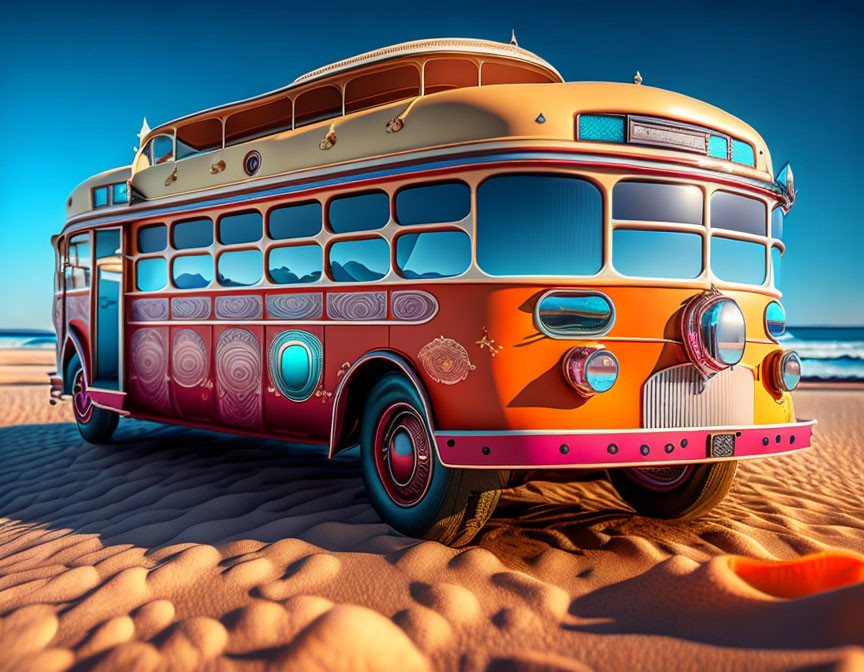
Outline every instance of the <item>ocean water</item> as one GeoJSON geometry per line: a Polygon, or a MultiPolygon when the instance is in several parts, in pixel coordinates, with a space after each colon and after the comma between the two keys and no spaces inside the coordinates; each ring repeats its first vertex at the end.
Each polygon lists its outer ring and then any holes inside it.
{"type": "Polygon", "coordinates": [[[786,332],[779,340],[783,348],[797,351],[802,359],[802,376],[804,380],[821,381],[864,381],[864,327],[789,327],[786,332]]]}
{"type": "Polygon", "coordinates": [[[39,330],[4,330],[0,329],[0,350],[7,349],[24,349],[53,350],[56,346],[56,336],[53,331],[39,330]]]}
{"type": "MultiPolygon", "coordinates": [[[[864,327],[789,327],[786,333],[779,340],[783,348],[796,350],[802,358],[802,376],[804,380],[821,381],[864,381],[864,327]]],[[[0,330],[0,349],[29,349],[52,350],[57,342],[54,332],[37,330],[0,330]]]]}

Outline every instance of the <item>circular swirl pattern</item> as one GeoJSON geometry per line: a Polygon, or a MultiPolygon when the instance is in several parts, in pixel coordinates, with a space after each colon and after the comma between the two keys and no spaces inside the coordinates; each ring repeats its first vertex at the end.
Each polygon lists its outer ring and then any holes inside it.
{"type": "Polygon", "coordinates": [[[217,297],[215,308],[217,317],[224,319],[261,319],[263,312],[263,305],[261,297],[256,295],[237,295],[235,296],[225,296],[217,297]]]}
{"type": "Polygon", "coordinates": [[[160,299],[137,299],[132,302],[131,309],[131,315],[132,321],[159,321],[168,319],[168,299],[164,298],[160,299]]]}
{"type": "Polygon", "coordinates": [[[354,292],[350,293],[337,293],[329,294],[327,298],[327,315],[332,319],[359,321],[382,319],[386,319],[387,309],[386,292],[354,292]]]}
{"type": "Polygon", "coordinates": [[[136,330],[131,339],[131,380],[136,396],[142,405],[158,411],[167,412],[169,408],[169,400],[167,342],[167,329],[147,328],[136,330]]]}
{"type": "Polygon", "coordinates": [[[171,300],[171,310],[173,319],[186,320],[204,320],[209,318],[211,314],[211,299],[208,297],[178,297],[171,300]]]}
{"type": "Polygon", "coordinates": [[[393,314],[398,320],[415,321],[420,321],[429,319],[437,313],[438,305],[436,298],[432,295],[428,293],[419,291],[395,291],[392,296],[392,306],[393,314]]]}
{"type": "Polygon", "coordinates": [[[288,294],[268,295],[266,299],[267,309],[269,317],[285,319],[320,319],[323,311],[322,293],[305,293],[303,294],[288,294]]]}
{"type": "Polygon", "coordinates": [[[191,329],[180,329],[175,333],[172,344],[171,368],[174,382],[183,387],[190,388],[198,387],[206,381],[209,376],[209,360],[207,354],[207,349],[203,339],[198,333],[191,329]]]}
{"type": "Polygon", "coordinates": [[[417,355],[419,359],[430,378],[436,382],[447,385],[452,385],[465,380],[470,372],[476,368],[470,361],[469,356],[465,348],[455,340],[446,338],[442,335],[424,346],[417,355]]]}
{"type": "Polygon", "coordinates": [[[257,425],[261,412],[261,388],[262,382],[261,359],[258,340],[254,334],[245,329],[231,328],[222,332],[217,340],[216,351],[216,379],[219,410],[224,421],[228,424],[247,427],[257,425]]]}

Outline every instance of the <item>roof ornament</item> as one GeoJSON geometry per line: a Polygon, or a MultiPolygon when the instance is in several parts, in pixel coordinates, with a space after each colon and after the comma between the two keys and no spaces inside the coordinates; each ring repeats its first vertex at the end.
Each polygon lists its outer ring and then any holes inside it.
{"type": "Polygon", "coordinates": [[[643,79],[638,69],[633,79],[634,84],[638,85],[642,85],[643,79]]]}
{"type": "Polygon", "coordinates": [[[151,129],[145,117],[144,117],[142,126],[140,131],[137,136],[139,139],[139,141],[143,141],[144,137],[150,133],[151,129]]]}
{"type": "Polygon", "coordinates": [[[511,38],[509,42],[509,44],[519,47],[518,42],[515,35],[515,29],[511,29],[511,38]]]}

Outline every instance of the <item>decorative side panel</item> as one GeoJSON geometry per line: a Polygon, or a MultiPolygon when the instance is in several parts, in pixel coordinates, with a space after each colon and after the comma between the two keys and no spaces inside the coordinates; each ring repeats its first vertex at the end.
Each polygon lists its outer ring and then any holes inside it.
{"type": "Polygon", "coordinates": [[[395,318],[399,320],[412,321],[424,321],[432,318],[438,312],[438,303],[435,297],[427,292],[412,290],[405,290],[392,292],[392,311],[395,318]]]}
{"type": "Polygon", "coordinates": [[[151,409],[166,413],[170,410],[168,366],[168,339],[167,328],[146,328],[137,330],[132,336],[130,346],[131,375],[130,379],[132,388],[138,400],[144,405],[151,409]]]}
{"type": "Polygon", "coordinates": [[[231,328],[222,332],[217,339],[216,352],[216,382],[219,411],[224,421],[230,424],[243,427],[252,427],[257,425],[261,416],[262,398],[262,363],[258,339],[253,333],[245,329],[231,328]]]}
{"type": "Polygon", "coordinates": [[[172,318],[178,320],[206,320],[210,318],[212,307],[212,303],[210,297],[176,297],[171,300],[171,310],[172,318]]]}
{"type": "Polygon", "coordinates": [[[323,295],[319,293],[303,293],[301,294],[287,294],[267,295],[266,302],[268,317],[272,318],[294,320],[315,320],[323,318],[323,295]]]}
{"type": "Polygon", "coordinates": [[[188,388],[198,387],[207,381],[210,371],[210,365],[206,345],[200,335],[191,329],[180,329],[174,335],[172,345],[171,368],[173,380],[179,385],[188,388]]]}
{"type": "Polygon", "coordinates": [[[143,299],[136,299],[131,302],[130,311],[131,320],[135,322],[160,321],[167,320],[169,315],[169,306],[167,298],[145,298],[143,299]]]}
{"type": "Polygon", "coordinates": [[[447,385],[453,385],[466,379],[470,372],[477,368],[471,362],[466,349],[459,343],[453,339],[447,338],[442,335],[424,346],[417,355],[419,359],[430,378],[436,382],[447,385]]]}
{"type": "Polygon", "coordinates": [[[86,295],[70,296],[66,298],[67,322],[77,320],[89,322],[89,296],[85,294],[86,295]]]}
{"type": "Polygon", "coordinates": [[[216,298],[215,305],[216,317],[223,319],[262,319],[263,313],[263,302],[260,296],[256,295],[234,295],[232,296],[220,296],[216,298]]]}
{"type": "Polygon", "coordinates": [[[385,291],[373,292],[330,293],[327,297],[327,314],[331,319],[338,320],[361,321],[384,320],[387,316],[387,295],[385,291]]]}

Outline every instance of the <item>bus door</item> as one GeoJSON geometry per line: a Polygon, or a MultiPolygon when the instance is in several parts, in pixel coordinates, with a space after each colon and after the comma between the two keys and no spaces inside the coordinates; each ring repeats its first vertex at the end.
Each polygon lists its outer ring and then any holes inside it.
{"type": "Polygon", "coordinates": [[[91,322],[96,327],[91,339],[94,349],[93,358],[94,366],[92,387],[107,390],[122,391],[123,379],[122,339],[123,299],[123,262],[121,228],[95,230],[95,259],[93,316],[91,322]]]}

